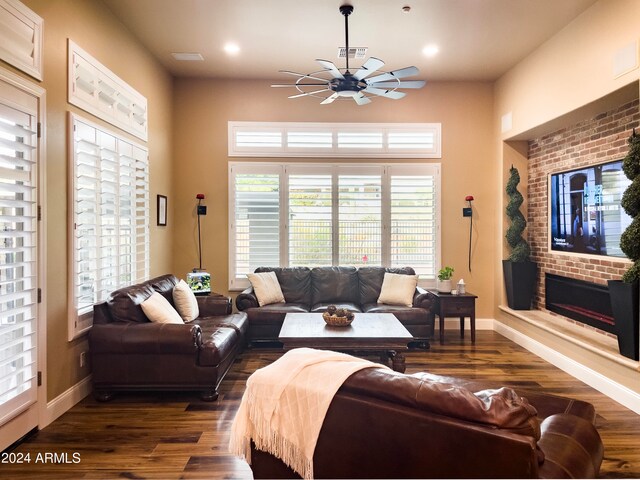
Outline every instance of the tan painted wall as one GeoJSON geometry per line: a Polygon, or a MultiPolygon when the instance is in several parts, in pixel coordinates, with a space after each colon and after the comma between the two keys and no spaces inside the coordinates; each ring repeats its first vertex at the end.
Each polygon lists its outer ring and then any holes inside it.
{"type": "MultiPolygon", "coordinates": [[[[72,342],[67,342],[67,283],[68,279],[67,232],[67,174],[67,111],[73,111],[93,121],[102,122],[67,103],[67,38],[70,38],[145,96],[149,102],[149,134],[151,198],[151,275],[170,271],[171,227],[155,227],[155,200],[157,192],[173,197],[170,172],[172,115],[172,79],[159,64],[115,18],[102,3],[82,0],[24,0],[25,4],[44,19],[44,80],[40,85],[47,90],[46,135],[46,201],[44,207],[47,225],[47,276],[44,286],[47,316],[47,399],[51,400],[84,378],[89,372],[88,367],[79,369],[79,353],[88,350],[86,337],[72,342]]],[[[174,215],[169,202],[169,219],[174,215]]]]}
{"type": "Polygon", "coordinates": [[[405,99],[395,101],[381,98],[366,106],[358,107],[352,102],[340,101],[330,105],[319,105],[319,99],[304,98],[289,100],[284,89],[271,89],[268,81],[242,81],[236,82],[199,79],[176,79],[175,84],[175,139],[174,144],[176,195],[175,202],[177,231],[173,269],[183,275],[197,264],[197,241],[195,207],[197,193],[205,193],[208,215],[202,219],[203,243],[203,264],[212,274],[212,289],[226,295],[228,285],[228,161],[243,160],[227,157],[227,124],[228,120],[245,121],[371,122],[442,122],[442,151],[442,262],[455,268],[454,280],[464,277],[468,290],[479,295],[477,313],[479,317],[493,317],[493,266],[496,260],[494,235],[496,222],[495,197],[498,180],[495,168],[492,134],[492,85],[481,83],[430,83],[422,90],[410,92],[405,99]],[[461,217],[465,195],[474,195],[474,253],[471,274],[467,269],[469,219],[461,217]]]}
{"type": "Polygon", "coordinates": [[[640,69],[635,69],[617,78],[613,74],[614,58],[617,51],[640,38],[640,3],[636,0],[600,0],[557,34],[538,48],[496,82],[495,93],[496,111],[496,124],[500,133],[500,117],[511,111],[513,116],[513,128],[501,136],[506,140],[582,107],[631,83],[640,77],[640,69]]]}
{"type": "MultiPolygon", "coordinates": [[[[502,177],[501,189],[503,193],[511,163],[518,165],[522,179],[521,192],[526,198],[527,172],[526,141],[585,119],[595,114],[620,105],[631,98],[637,98],[637,82],[640,75],[640,69],[636,68],[617,78],[612,74],[615,52],[640,38],[640,3],[636,0],[600,0],[556,35],[542,45],[497,81],[495,85],[494,125],[496,133],[497,169],[502,177]],[[501,117],[508,112],[512,112],[513,126],[509,131],[501,133],[501,117]]],[[[607,377],[638,392],[638,373],[597,356],[588,358],[573,344],[557,338],[550,334],[541,334],[524,322],[498,309],[498,305],[506,305],[500,261],[495,263],[494,270],[496,301],[493,317],[501,322],[607,377]]],[[[505,252],[504,232],[507,226],[504,213],[496,217],[495,252],[505,252]]],[[[503,212],[506,199],[504,193],[497,197],[497,209],[503,212]]]]}

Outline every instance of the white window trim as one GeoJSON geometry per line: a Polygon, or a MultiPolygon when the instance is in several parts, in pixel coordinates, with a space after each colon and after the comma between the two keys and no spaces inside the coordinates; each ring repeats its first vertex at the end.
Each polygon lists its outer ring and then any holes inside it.
{"type": "Polygon", "coordinates": [[[148,140],[148,118],[147,99],[140,93],[70,39],[68,43],[68,102],[121,129],[144,141],[148,140]],[[82,88],[81,83],[94,90],[90,93],[82,88]],[[128,113],[119,109],[120,104],[128,113]],[[100,98],[109,99],[104,103],[100,98]]]}
{"type": "Polygon", "coordinates": [[[335,158],[430,158],[434,159],[441,158],[441,123],[323,123],[301,122],[252,122],[228,121],[228,156],[233,157],[260,157],[335,158]],[[287,145],[287,136],[288,132],[331,133],[332,137],[332,146],[325,148],[312,148],[291,147],[287,145]],[[434,148],[390,148],[388,142],[389,134],[400,133],[418,133],[423,132],[433,135],[434,141],[434,148]],[[338,133],[357,133],[374,133],[382,135],[382,148],[346,148],[338,146],[338,133]],[[236,138],[239,132],[251,132],[280,133],[281,147],[250,147],[237,145],[236,138]]]}
{"type": "Polygon", "coordinates": [[[18,0],[0,0],[0,18],[4,19],[6,23],[16,22],[23,27],[31,30],[31,39],[11,37],[9,29],[0,29],[0,59],[21,70],[36,79],[41,81],[43,77],[42,72],[43,30],[44,20],[38,15],[18,0]],[[22,49],[15,44],[24,43],[22,49]],[[23,50],[22,55],[18,50],[23,50]]]}
{"type": "MultiPolygon", "coordinates": [[[[146,147],[114,132],[114,131],[73,113],[68,112],[68,158],[69,172],[68,219],[69,250],[68,255],[68,342],[85,335],[93,325],[93,310],[79,314],[75,305],[75,296],[77,272],[75,233],[75,210],[76,188],[75,177],[76,169],[74,139],[74,123],[79,121],[129,144],[148,152],[146,147]]],[[[149,212],[148,183],[147,184],[147,211],[146,234],[148,243],[150,234],[149,230],[150,222],[149,212]]],[[[139,278],[140,282],[149,276],[149,268],[150,256],[147,248],[145,263],[145,278],[139,278]]],[[[147,177],[148,175],[148,157],[147,159],[147,177]]]]}
{"type": "MultiPolygon", "coordinates": [[[[280,178],[280,206],[288,205],[288,175],[291,171],[295,171],[317,167],[325,170],[329,167],[352,168],[356,171],[368,168],[374,169],[379,168],[382,174],[383,193],[382,218],[383,230],[388,228],[390,221],[390,204],[389,185],[390,177],[387,173],[389,169],[405,169],[409,172],[416,167],[432,167],[435,179],[436,209],[435,230],[436,228],[435,265],[436,279],[419,279],[419,285],[424,288],[435,288],[436,284],[437,273],[441,266],[441,163],[396,163],[392,164],[372,163],[364,164],[360,163],[322,164],[312,164],[306,163],[294,164],[282,162],[257,163],[249,162],[229,162],[228,176],[229,182],[229,195],[228,199],[230,224],[228,241],[229,249],[229,275],[228,282],[230,291],[241,291],[251,286],[247,278],[236,274],[235,221],[235,167],[250,168],[252,173],[261,174],[278,174],[280,178]]],[[[279,250],[280,266],[285,267],[289,266],[288,235],[288,214],[280,218],[279,250]]],[[[383,234],[382,264],[387,267],[390,263],[389,248],[384,248],[388,240],[383,234]]],[[[333,259],[333,264],[338,265],[335,253],[333,259]]]]}

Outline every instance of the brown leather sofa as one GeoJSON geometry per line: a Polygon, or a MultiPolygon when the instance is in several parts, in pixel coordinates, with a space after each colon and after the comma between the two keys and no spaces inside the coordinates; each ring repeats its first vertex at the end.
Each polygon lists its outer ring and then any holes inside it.
{"type": "MultiPolygon", "coordinates": [[[[603,458],[603,444],[594,426],[595,412],[592,404],[567,398],[523,390],[516,392],[510,389],[488,390],[489,385],[423,373],[414,375],[406,375],[379,369],[368,369],[352,374],[338,391],[329,408],[319,435],[313,459],[315,478],[596,478],[603,458]]],[[[277,458],[252,447],[251,468],[255,478],[301,478],[277,458]]]]}
{"type": "Polygon", "coordinates": [[[419,287],[415,290],[412,307],[377,304],[385,272],[414,275],[415,271],[411,267],[397,268],[371,267],[349,267],[335,266],[310,268],[304,267],[281,268],[277,267],[261,267],[255,270],[256,273],[274,271],[278,279],[286,302],[260,306],[251,286],[236,297],[236,308],[247,313],[249,319],[248,342],[276,342],[286,313],[323,312],[332,304],[353,312],[388,313],[394,314],[413,336],[415,341],[428,347],[428,341],[433,338],[434,328],[434,316],[431,312],[433,301],[424,289],[419,287]]]}
{"type": "Polygon", "coordinates": [[[163,324],[150,322],[139,305],[156,291],[160,293],[173,305],[172,290],[179,280],[175,276],[168,274],[115,291],[107,300],[94,306],[93,326],[89,334],[90,353],[94,396],[101,401],[109,400],[115,391],[132,390],[161,390],[200,391],[203,400],[212,401],[218,397],[217,388],[246,342],[247,317],[245,313],[231,314],[231,299],[219,295],[197,296],[200,316],[191,322],[183,324],[163,324]]]}

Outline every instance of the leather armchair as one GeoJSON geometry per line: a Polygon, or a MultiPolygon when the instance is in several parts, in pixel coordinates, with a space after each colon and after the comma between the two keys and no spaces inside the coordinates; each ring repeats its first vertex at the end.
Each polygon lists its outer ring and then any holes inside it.
{"type": "Polygon", "coordinates": [[[110,399],[115,391],[130,390],[199,390],[203,399],[209,401],[217,399],[217,388],[245,343],[247,324],[246,313],[232,314],[230,298],[219,295],[197,296],[200,316],[187,324],[161,324],[149,322],[139,305],[155,291],[159,292],[173,304],[172,291],[178,279],[172,275],[164,275],[140,284],[130,286],[113,292],[107,301],[94,305],[94,324],[89,334],[90,351],[94,396],[103,401],[110,399]]]}
{"type": "MultiPolygon", "coordinates": [[[[352,374],[337,392],[324,419],[314,454],[314,478],[596,478],[603,458],[603,445],[594,425],[595,411],[592,405],[582,401],[524,390],[520,391],[429,374],[406,375],[378,369],[368,369],[352,374]]],[[[300,478],[279,459],[254,447],[251,452],[251,468],[255,478],[300,478]]]]}

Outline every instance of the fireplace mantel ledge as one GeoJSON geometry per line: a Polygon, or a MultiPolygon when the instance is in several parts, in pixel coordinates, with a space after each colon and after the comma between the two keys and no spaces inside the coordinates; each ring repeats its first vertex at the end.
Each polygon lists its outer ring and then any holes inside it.
{"type": "Polygon", "coordinates": [[[619,354],[617,339],[605,335],[594,332],[588,329],[571,323],[546,312],[539,310],[515,310],[511,309],[506,306],[500,305],[499,309],[507,313],[541,329],[549,332],[565,340],[628,368],[636,371],[640,371],[640,362],[630,359],[619,354]]]}

